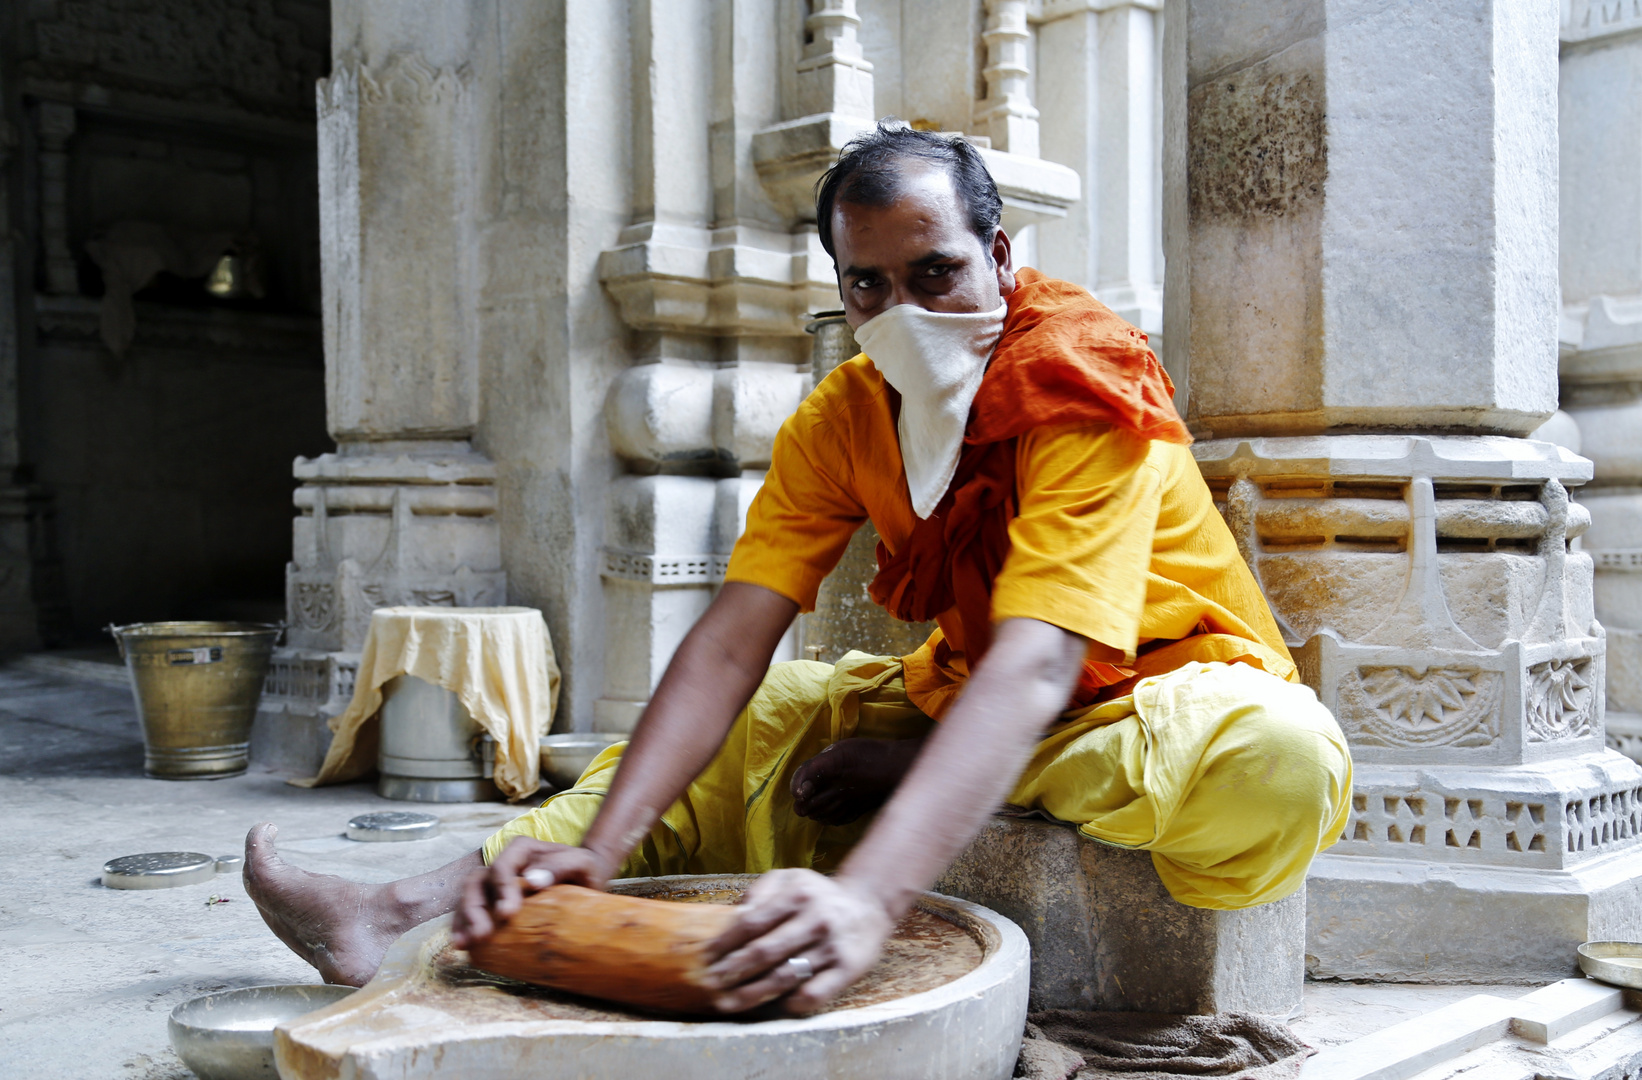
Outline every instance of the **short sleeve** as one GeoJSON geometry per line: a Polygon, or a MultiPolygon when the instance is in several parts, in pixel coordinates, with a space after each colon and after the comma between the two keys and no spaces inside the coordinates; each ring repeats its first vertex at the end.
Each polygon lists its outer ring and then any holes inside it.
{"type": "Polygon", "coordinates": [[[1017,452],[1018,515],[1010,526],[1011,549],[993,587],[992,612],[994,620],[1021,617],[1046,621],[1107,647],[1101,659],[1118,662],[1135,655],[1145,610],[1154,533],[1162,499],[1162,480],[1149,458],[1150,442],[1128,430],[1103,426],[1036,429],[1021,436],[1017,452]]]}
{"type": "Polygon", "coordinates": [[[775,440],[770,468],[748,511],[745,529],[732,551],[725,580],[762,585],[798,603],[803,612],[813,611],[820,582],[836,565],[851,538],[868,515],[852,489],[850,460],[837,426],[828,420],[813,397],[783,424],[775,440]]]}

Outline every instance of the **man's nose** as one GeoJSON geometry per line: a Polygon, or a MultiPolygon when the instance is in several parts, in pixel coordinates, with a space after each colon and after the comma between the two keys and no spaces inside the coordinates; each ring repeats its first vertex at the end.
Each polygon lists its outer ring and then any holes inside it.
{"type": "Polygon", "coordinates": [[[921,306],[919,297],[912,288],[909,280],[904,279],[893,283],[889,301],[885,308],[906,304],[921,306]]]}

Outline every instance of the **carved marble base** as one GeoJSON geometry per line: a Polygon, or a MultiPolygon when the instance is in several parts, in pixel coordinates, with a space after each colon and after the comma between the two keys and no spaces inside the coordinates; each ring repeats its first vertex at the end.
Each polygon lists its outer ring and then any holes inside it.
{"type": "Polygon", "coordinates": [[[330,743],[329,721],[344,710],[352,698],[359,665],[358,653],[331,653],[310,649],[276,648],[251,734],[251,761],[260,768],[296,776],[316,775],[330,743]]]}
{"type": "Polygon", "coordinates": [[[464,442],[430,441],[345,444],[338,453],[298,460],[294,473],[303,484],[294,495],[299,514],[294,523],[293,560],[287,570],[287,605],[292,647],[338,653],[361,649],[372,610],[387,606],[494,606],[506,603],[506,575],[501,568],[494,465],[464,442]]]}
{"type": "Polygon", "coordinates": [[[1360,764],[1355,769],[1353,807],[1343,838],[1330,850],[1334,855],[1433,860],[1448,863],[1520,868],[1568,869],[1616,851],[1634,849],[1642,835],[1642,767],[1616,752],[1600,749],[1589,754],[1538,764],[1497,768],[1360,764]]]}
{"type": "Polygon", "coordinates": [[[1623,712],[1608,711],[1605,718],[1605,734],[1608,747],[1637,762],[1642,763],[1642,714],[1623,712]]]}
{"type": "Polygon", "coordinates": [[[1349,643],[1326,631],[1293,651],[1307,679],[1336,717],[1358,755],[1382,762],[1500,764],[1568,757],[1571,752],[1594,751],[1602,746],[1604,638],[1582,636],[1558,642],[1527,644],[1510,640],[1497,650],[1429,649],[1349,643]]]}

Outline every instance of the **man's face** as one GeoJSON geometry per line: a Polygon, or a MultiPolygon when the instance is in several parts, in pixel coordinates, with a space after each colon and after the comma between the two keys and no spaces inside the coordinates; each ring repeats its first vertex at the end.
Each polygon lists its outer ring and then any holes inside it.
{"type": "Polygon", "coordinates": [[[832,228],[839,287],[848,323],[853,330],[894,305],[911,304],[936,312],[969,313],[994,310],[1015,287],[1008,238],[1000,228],[988,249],[969,228],[963,206],[946,171],[909,162],[900,194],[888,207],[874,208],[840,202],[834,206],[832,228]]]}

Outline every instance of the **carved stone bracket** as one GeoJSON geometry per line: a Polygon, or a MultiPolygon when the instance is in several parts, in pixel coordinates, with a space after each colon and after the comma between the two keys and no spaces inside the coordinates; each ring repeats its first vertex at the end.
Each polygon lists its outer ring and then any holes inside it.
{"type": "Polygon", "coordinates": [[[600,254],[599,278],[619,303],[624,321],[638,330],[715,335],[776,335],[801,340],[806,313],[838,304],[829,262],[810,231],[786,234],[740,226],[717,230],[645,222],[624,230],[619,245],[600,254]]]}

